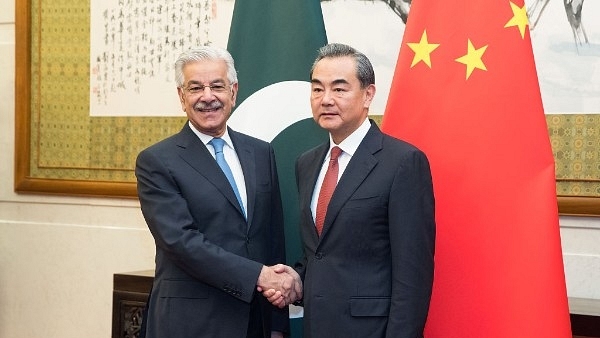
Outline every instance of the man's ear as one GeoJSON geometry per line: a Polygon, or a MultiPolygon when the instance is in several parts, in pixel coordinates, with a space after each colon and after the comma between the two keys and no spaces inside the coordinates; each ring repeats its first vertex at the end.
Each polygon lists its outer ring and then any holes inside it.
{"type": "Polygon", "coordinates": [[[237,82],[232,85],[232,106],[234,106],[235,108],[237,95],[238,89],[238,84],[237,82]]]}
{"type": "Polygon", "coordinates": [[[186,107],[185,106],[184,94],[185,94],[183,89],[179,87],[177,87],[177,90],[181,105],[183,111],[185,111],[186,107]]]}
{"type": "Polygon", "coordinates": [[[370,84],[366,89],[365,91],[365,95],[364,108],[369,108],[371,103],[374,98],[376,90],[376,88],[374,84],[370,84]]]}

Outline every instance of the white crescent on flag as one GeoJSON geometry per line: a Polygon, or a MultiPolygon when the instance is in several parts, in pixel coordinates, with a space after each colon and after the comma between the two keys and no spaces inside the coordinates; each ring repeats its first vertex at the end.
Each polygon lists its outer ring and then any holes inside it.
{"type": "Polygon", "coordinates": [[[310,83],[305,81],[284,81],[270,85],[259,90],[254,93],[243,102],[233,113],[227,123],[235,130],[269,142],[273,140],[279,133],[292,124],[301,120],[312,117],[310,105],[310,83]]]}

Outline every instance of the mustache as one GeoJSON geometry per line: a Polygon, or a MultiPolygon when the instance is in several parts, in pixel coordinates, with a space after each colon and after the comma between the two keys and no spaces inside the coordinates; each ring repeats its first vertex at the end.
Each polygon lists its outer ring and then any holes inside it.
{"type": "Polygon", "coordinates": [[[194,105],[194,109],[199,110],[212,110],[219,109],[223,107],[223,103],[217,101],[213,101],[209,103],[199,102],[194,105]]]}

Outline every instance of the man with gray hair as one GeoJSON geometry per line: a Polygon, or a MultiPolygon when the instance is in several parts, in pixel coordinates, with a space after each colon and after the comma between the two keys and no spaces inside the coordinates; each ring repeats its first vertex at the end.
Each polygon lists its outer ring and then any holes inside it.
{"type": "Polygon", "coordinates": [[[146,318],[146,338],[246,337],[251,338],[281,337],[289,328],[288,312],[270,304],[257,290],[275,289],[290,303],[302,296],[301,280],[296,272],[276,273],[274,268],[285,261],[285,253],[282,208],[273,148],[266,142],[235,131],[226,125],[235,104],[238,87],[237,76],[232,57],[226,50],[212,47],[201,47],[181,54],[175,65],[177,90],[182,109],[189,118],[181,131],[143,150],[138,156],[135,170],[141,209],[156,244],[156,270],[146,318]]]}
{"type": "MultiPolygon", "coordinates": [[[[311,71],[311,91],[310,100],[314,120],[329,133],[329,141],[301,155],[295,163],[300,207],[300,227],[304,253],[303,257],[294,267],[304,280],[304,338],[348,337],[381,338],[422,338],[432,292],[435,238],[434,200],[432,179],[427,158],[423,152],[410,144],[382,133],[375,123],[368,118],[369,108],[375,94],[375,77],[373,68],[366,56],[350,46],[333,43],[321,48],[311,71]]],[[[274,290],[267,290],[263,292],[274,304],[283,305],[285,300],[274,290]]],[[[292,268],[281,266],[279,271],[292,272],[292,268]]]]}

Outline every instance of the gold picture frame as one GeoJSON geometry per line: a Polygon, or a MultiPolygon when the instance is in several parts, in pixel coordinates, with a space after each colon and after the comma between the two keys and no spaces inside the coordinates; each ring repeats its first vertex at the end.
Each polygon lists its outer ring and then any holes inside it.
{"type": "MultiPolygon", "coordinates": [[[[89,55],[89,1],[65,0],[58,2],[35,0],[16,1],[15,102],[15,167],[14,190],[19,193],[137,198],[136,187],[133,171],[135,156],[144,147],[178,131],[186,118],[166,117],[162,118],[142,117],[89,117],[89,55]],[[74,97],[67,97],[65,107],[53,107],[52,101],[44,101],[46,89],[54,91],[60,81],[65,81],[63,90],[53,94],[60,97],[65,92],[75,91],[74,97]],[[69,46],[77,49],[69,55],[61,49],[60,42],[65,40],[65,34],[69,46]],[[58,45],[47,49],[41,42],[48,37],[56,39],[58,45]],[[42,62],[48,54],[52,57],[61,56],[52,60],[51,66],[42,62]],[[79,60],[71,64],[68,60],[78,54],[79,60]]],[[[559,213],[563,215],[600,216],[600,197],[575,196],[558,194],[559,213]]],[[[570,181],[585,184],[596,184],[598,179],[585,178],[559,178],[559,182],[570,181]]]]}
{"type": "Polygon", "coordinates": [[[16,2],[15,99],[15,167],[14,190],[19,193],[47,194],[133,198],[137,197],[134,172],[135,157],[141,149],[179,130],[185,121],[185,117],[89,117],[89,1],[68,0],[55,1],[27,0],[16,2]]]}

